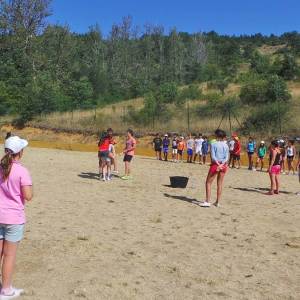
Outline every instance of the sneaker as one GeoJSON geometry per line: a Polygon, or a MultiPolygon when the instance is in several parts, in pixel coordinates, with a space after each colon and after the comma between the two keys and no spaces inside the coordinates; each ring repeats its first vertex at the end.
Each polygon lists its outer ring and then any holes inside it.
{"type": "Polygon", "coordinates": [[[201,203],[198,205],[201,207],[210,207],[210,203],[206,201],[201,203]]]}
{"type": "Polygon", "coordinates": [[[296,195],[299,196],[300,196],[300,192],[297,192],[296,195]]]}
{"type": "Polygon", "coordinates": [[[125,175],[120,178],[123,180],[129,180],[129,177],[125,175]]]}
{"type": "Polygon", "coordinates": [[[216,207],[220,207],[219,201],[218,203],[216,200],[216,202],[212,204],[216,207]]]}
{"type": "Polygon", "coordinates": [[[103,176],[102,181],[106,181],[106,177],[103,176]]]}
{"type": "Polygon", "coordinates": [[[1,291],[0,298],[0,300],[7,300],[14,299],[20,296],[24,291],[23,289],[11,288],[9,292],[7,293],[3,291],[1,291]]]}
{"type": "Polygon", "coordinates": [[[256,168],[253,168],[252,171],[256,171],[256,168]]]}
{"type": "Polygon", "coordinates": [[[106,180],[109,181],[113,178],[110,177],[112,176],[110,175],[106,177],[106,180]]]}

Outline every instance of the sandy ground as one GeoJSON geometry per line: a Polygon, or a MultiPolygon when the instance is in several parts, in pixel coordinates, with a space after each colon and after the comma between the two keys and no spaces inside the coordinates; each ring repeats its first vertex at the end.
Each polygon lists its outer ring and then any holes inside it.
{"type": "Polygon", "coordinates": [[[134,180],[124,181],[117,178],[107,183],[100,182],[97,177],[97,154],[30,148],[25,151],[24,164],[31,170],[35,188],[35,200],[27,206],[28,223],[26,229],[26,236],[20,246],[14,283],[18,287],[24,288],[26,292],[22,299],[38,300],[77,299],[249,299],[299,299],[300,291],[300,198],[294,194],[300,189],[297,176],[281,176],[283,194],[273,197],[262,195],[269,183],[266,173],[252,172],[245,170],[231,170],[226,177],[222,208],[200,208],[195,202],[203,200],[205,179],[207,167],[196,165],[165,163],[150,158],[136,157],[133,163],[134,180]],[[187,189],[173,189],[168,187],[170,175],[188,175],[190,179],[187,189]]]}

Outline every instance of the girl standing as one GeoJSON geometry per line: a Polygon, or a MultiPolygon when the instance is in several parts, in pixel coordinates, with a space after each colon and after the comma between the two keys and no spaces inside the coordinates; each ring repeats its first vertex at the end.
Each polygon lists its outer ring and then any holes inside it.
{"type": "Polygon", "coordinates": [[[266,154],[267,150],[266,145],[265,147],[265,142],[263,141],[262,140],[258,148],[257,154],[257,158],[256,165],[254,170],[257,170],[257,168],[260,162],[261,165],[261,169],[260,169],[262,172],[264,165],[264,158],[266,154]]]}
{"type": "Polygon", "coordinates": [[[110,154],[110,143],[111,145],[109,134],[108,136],[107,132],[103,132],[103,133],[98,144],[98,148],[99,168],[99,178],[101,181],[101,175],[103,181],[106,181],[111,179],[110,168],[111,163],[110,154]]]}
{"type": "Polygon", "coordinates": [[[290,140],[286,149],[287,160],[288,166],[288,174],[289,176],[291,170],[293,172],[293,176],[295,174],[295,170],[293,164],[294,158],[296,153],[296,149],[294,145],[294,141],[290,140]]]}
{"type": "Polygon", "coordinates": [[[281,170],[282,153],[281,152],[278,141],[273,141],[271,144],[268,173],[270,173],[269,174],[271,186],[270,187],[270,191],[265,195],[270,195],[279,194],[279,177],[281,170]]]}
{"type": "Polygon", "coordinates": [[[215,131],[215,135],[217,140],[211,146],[211,165],[207,176],[206,183],[206,201],[200,204],[201,207],[210,207],[211,191],[211,187],[214,180],[217,176],[217,197],[216,202],[213,204],[218,207],[222,192],[224,177],[228,169],[228,165],[227,165],[229,158],[229,148],[226,139],[226,133],[222,130],[219,129],[215,131]]]}
{"type": "Polygon", "coordinates": [[[126,142],[125,148],[123,152],[124,154],[124,158],[123,160],[125,164],[125,175],[120,179],[126,180],[131,179],[130,172],[131,174],[130,164],[133,158],[136,147],[136,141],[134,137],[133,136],[134,134],[132,130],[128,128],[126,142]]]}
{"type": "Polygon", "coordinates": [[[2,265],[2,285],[0,295],[0,299],[12,299],[20,296],[23,290],[12,287],[12,277],[15,265],[17,249],[19,242],[23,239],[24,225],[26,221],[24,209],[25,207],[25,202],[31,200],[33,196],[32,187],[32,181],[29,173],[26,168],[21,165],[20,161],[23,155],[23,149],[28,145],[27,141],[15,136],[8,138],[5,142],[5,154],[0,163],[0,250],[2,265]]]}

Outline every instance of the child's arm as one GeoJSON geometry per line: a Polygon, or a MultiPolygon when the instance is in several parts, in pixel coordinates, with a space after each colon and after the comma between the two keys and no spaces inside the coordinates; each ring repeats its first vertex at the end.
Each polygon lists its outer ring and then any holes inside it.
{"type": "Polygon", "coordinates": [[[27,201],[31,201],[33,197],[33,191],[32,186],[22,186],[21,189],[23,198],[27,201]]]}

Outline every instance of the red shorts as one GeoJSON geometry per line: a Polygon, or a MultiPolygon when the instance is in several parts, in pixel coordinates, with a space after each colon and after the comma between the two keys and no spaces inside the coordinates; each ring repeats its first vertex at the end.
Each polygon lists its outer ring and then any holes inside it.
{"type": "Polygon", "coordinates": [[[225,173],[227,172],[228,168],[229,167],[225,164],[222,169],[218,170],[219,166],[215,163],[214,163],[212,164],[211,165],[209,171],[209,173],[213,175],[220,172],[225,173]]]}
{"type": "Polygon", "coordinates": [[[272,166],[269,173],[272,174],[276,175],[280,175],[281,169],[280,165],[274,165],[276,166],[272,166]]]}

